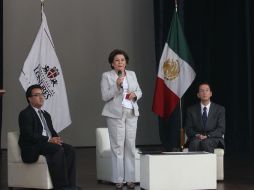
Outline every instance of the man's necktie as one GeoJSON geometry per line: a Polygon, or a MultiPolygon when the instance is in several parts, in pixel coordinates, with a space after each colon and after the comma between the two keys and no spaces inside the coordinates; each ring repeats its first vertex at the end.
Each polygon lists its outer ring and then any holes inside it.
{"type": "Polygon", "coordinates": [[[206,125],[207,117],[208,119],[207,112],[207,108],[205,107],[204,106],[203,111],[202,118],[204,126],[206,125]]]}
{"type": "Polygon", "coordinates": [[[48,137],[51,138],[52,136],[52,135],[49,129],[46,121],[44,116],[43,115],[42,111],[40,109],[38,112],[40,117],[43,124],[43,126],[46,132],[48,137]]]}

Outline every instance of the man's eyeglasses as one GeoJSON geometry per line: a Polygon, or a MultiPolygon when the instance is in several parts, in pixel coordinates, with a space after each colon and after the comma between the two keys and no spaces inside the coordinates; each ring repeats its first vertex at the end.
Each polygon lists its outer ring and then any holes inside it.
{"type": "Polygon", "coordinates": [[[44,97],[43,93],[39,93],[31,95],[33,97],[44,97]]]}

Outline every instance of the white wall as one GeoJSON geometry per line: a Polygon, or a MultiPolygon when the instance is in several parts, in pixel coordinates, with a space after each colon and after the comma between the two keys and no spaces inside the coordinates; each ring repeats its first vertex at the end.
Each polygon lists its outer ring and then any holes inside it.
{"type": "MultiPolygon", "coordinates": [[[[106,126],[104,119],[101,115],[103,105],[100,92],[100,81],[102,73],[110,68],[107,62],[108,55],[113,48],[120,48],[126,50],[130,57],[130,64],[127,68],[136,72],[143,94],[143,98],[139,102],[141,114],[139,118],[137,138],[137,144],[159,144],[157,118],[151,111],[156,72],[155,67],[153,6],[153,0],[46,0],[44,10],[46,14],[49,27],[63,71],[67,90],[72,121],[72,125],[60,133],[67,142],[77,146],[95,146],[95,128],[102,126],[106,126]]],[[[24,92],[18,80],[19,75],[24,62],[39,28],[40,22],[40,0],[4,0],[4,88],[7,92],[3,98],[3,118],[2,147],[6,149],[6,135],[8,131],[18,130],[18,114],[27,105],[24,92]]]]}

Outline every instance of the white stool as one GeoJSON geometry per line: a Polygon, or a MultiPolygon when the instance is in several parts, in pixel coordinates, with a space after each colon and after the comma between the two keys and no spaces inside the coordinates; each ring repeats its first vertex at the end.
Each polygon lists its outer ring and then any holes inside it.
{"type": "Polygon", "coordinates": [[[170,153],[165,155],[162,154],[158,155],[141,155],[140,162],[140,178],[140,187],[144,189],[153,190],[165,190],[200,189],[217,189],[216,172],[216,155],[209,153],[200,154],[178,153],[170,153]]]}
{"type": "MultiPolygon", "coordinates": [[[[224,149],[220,148],[216,148],[215,150],[214,148],[214,154],[216,154],[216,158],[217,162],[216,161],[217,173],[217,180],[224,180],[224,149]]],[[[188,152],[188,148],[184,148],[183,152],[188,152]]]]}

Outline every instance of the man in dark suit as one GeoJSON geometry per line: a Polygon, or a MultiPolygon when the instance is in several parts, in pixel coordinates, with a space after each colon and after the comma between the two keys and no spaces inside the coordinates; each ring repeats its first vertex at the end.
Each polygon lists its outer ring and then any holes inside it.
{"type": "Polygon", "coordinates": [[[32,163],[38,160],[39,155],[44,155],[46,158],[54,189],[59,190],[73,190],[80,189],[76,187],[76,176],[75,155],[74,148],[70,145],[63,143],[62,139],[58,135],[54,129],[52,123],[51,117],[49,113],[41,109],[44,102],[44,98],[42,90],[39,85],[32,85],[27,89],[26,93],[26,97],[29,104],[25,109],[20,112],[19,117],[19,122],[20,132],[19,143],[21,150],[21,154],[22,160],[26,163],[32,163]]]}
{"type": "Polygon", "coordinates": [[[188,137],[189,151],[204,151],[213,153],[215,148],[219,147],[224,148],[225,144],[224,143],[224,138],[223,138],[225,131],[225,108],[210,101],[211,95],[212,97],[212,92],[209,83],[200,83],[198,91],[197,96],[200,100],[199,104],[194,105],[187,109],[187,114],[186,118],[185,127],[186,133],[188,137]]]}

